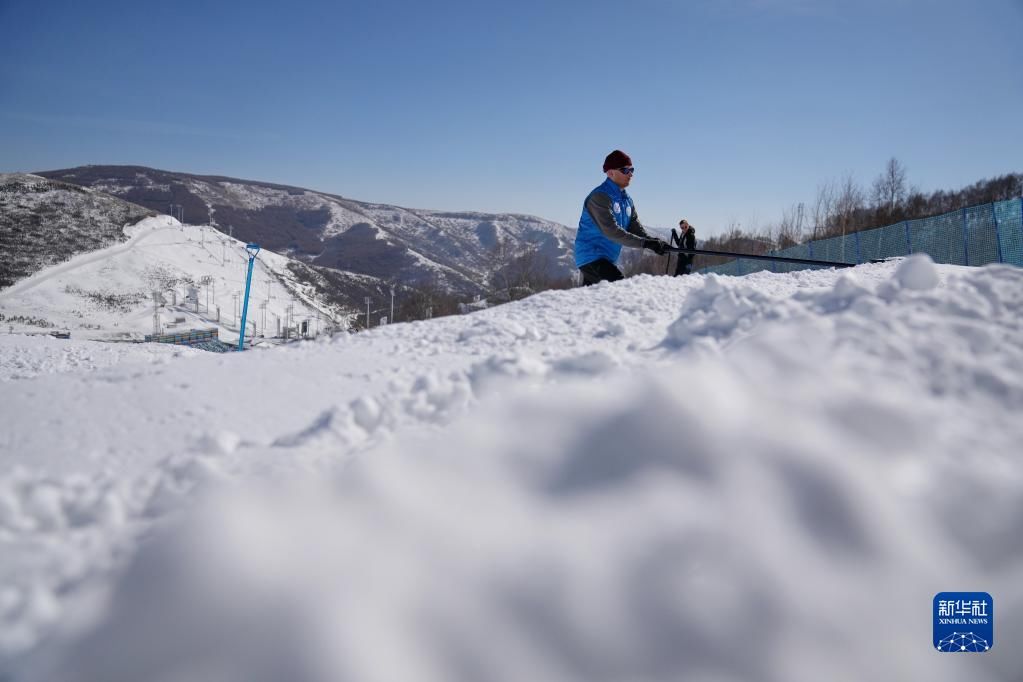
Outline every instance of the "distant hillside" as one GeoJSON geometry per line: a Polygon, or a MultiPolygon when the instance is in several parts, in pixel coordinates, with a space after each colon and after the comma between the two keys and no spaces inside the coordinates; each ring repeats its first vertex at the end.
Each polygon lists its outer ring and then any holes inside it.
{"type": "Polygon", "coordinates": [[[514,258],[528,256],[543,263],[545,275],[553,279],[569,277],[573,271],[571,256],[574,231],[559,224],[528,215],[430,211],[354,201],[340,196],[269,183],[216,176],[201,176],[134,166],[90,166],[39,173],[43,176],[99,190],[160,213],[178,214],[186,224],[208,224],[212,219],[219,230],[306,263],[373,278],[388,284],[411,286],[428,285],[462,295],[487,294],[494,271],[509,266],[514,258]],[[508,255],[504,262],[495,262],[494,251],[508,255]]]}
{"type": "Polygon", "coordinates": [[[9,286],[43,268],[69,259],[75,255],[103,248],[126,239],[123,228],[155,213],[153,211],[92,189],[28,174],[0,174],[0,288],[9,286]]]}
{"type": "MultiPolygon", "coordinates": [[[[117,244],[81,254],[0,290],[0,324],[23,334],[55,329],[72,332],[75,337],[109,340],[137,340],[159,329],[166,332],[218,328],[221,340],[237,339],[240,327],[240,309],[247,276],[248,254],[244,243],[203,226],[183,226],[168,215],[143,220],[125,229],[117,244]]],[[[362,302],[345,298],[340,292],[362,289],[380,296],[380,292],[356,276],[308,266],[267,250],[261,250],[253,267],[247,332],[252,339],[327,333],[350,328],[362,302]]]]}
{"type": "MultiPolygon", "coordinates": [[[[114,267],[105,260],[104,249],[127,242],[139,221],[154,217],[155,212],[98,190],[30,174],[0,174],[0,296],[12,303],[9,296],[25,286],[36,288],[34,275],[82,256],[106,269],[114,267]]],[[[378,278],[273,256],[271,249],[264,249],[261,260],[276,259],[274,279],[292,298],[320,311],[337,326],[346,327],[353,314],[364,309],[366,296],[381,300],[389,296],[389,283],[378,278]]],[[[110,270],[109,282],[93,272],[87,285],[71,277],[64,285],[91,300],[110,297],[134,301],[132,310],[146,308],[148,293],[153,283],[138,275],[121,276],[110,270]]],[[[97,324],[87,304],[75,313],[74,301],[59,304],[65,308],[63,315],[53,305],[68,292],[61,290],[27,302],[13,313],[8,304],[7,317],[56,321],[68,329],[97,324]],[[75,323],[68,319],[79,313],[84,316],[75,323]]],[[[181,254],[168,245],[153,253],[152,269],[161,271],[175,263],[178,284],[194,284],[205,272],[188,264],[193,260],[183,255],[188,243],[198,239],[199,228],[193,227],[181,232],[181,254]]],[[[237,259],[240,242],[204,227],[209,236],[205,238],[207,252],[221,242],[235,246],[206,255],[217,262],[228,256],[237,259]]]]}

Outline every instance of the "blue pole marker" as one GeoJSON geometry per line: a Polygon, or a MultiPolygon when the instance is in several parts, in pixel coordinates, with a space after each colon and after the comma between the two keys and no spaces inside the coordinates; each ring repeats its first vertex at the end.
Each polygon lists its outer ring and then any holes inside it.
{"type": "Polygon", "coordinates": [[[246,244],[246,249],[249,255],[249,258],[244,299],[242,307],[242,313],[241,326],[237,350],[242,352],[243,348],[247,314],[247,309],[250,291],[252,272],[256,256],[260,250],[260,245],[253,243],[246,244]]]}

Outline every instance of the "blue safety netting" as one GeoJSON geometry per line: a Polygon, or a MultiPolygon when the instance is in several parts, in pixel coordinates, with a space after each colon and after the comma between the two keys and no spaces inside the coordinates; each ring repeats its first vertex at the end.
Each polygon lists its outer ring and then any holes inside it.
{"type": "MultiPolygon", "coordinates": [[[[942,215],[921,219],[905,221],[892,225],[809,242],[767,254],[798,258],[853,263],[859,263],[922,252],[929,254],[936,263],[977,266],[993,263],[1006,263],[1023,267],[1023,198],[965,208],[942,215]]],[[[744,275],[759,271],[785,272],[818,267],[791,263],[774,263],[740,258],[720,265],[700,268],[699,272],[732,275],[744,275]]]]}
{"type": "Polygon", "coordinates": [[[1008,263],[1023,267],[1023,199],[1016,199],[1011,201],[994,203],[993,212],[996,217],[998,228],[998,241],[1000,262],[1008,263]]]}

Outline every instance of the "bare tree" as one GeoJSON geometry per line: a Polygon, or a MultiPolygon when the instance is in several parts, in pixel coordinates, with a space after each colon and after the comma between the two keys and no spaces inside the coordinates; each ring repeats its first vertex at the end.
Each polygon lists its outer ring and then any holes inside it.
{"type": "Polygon", "coordinates": [[[877,222],[884,223],[896,221],[904,206],[909,193],[906,176],[906,168],[893,156],[887,163],[884,171],[875,180],[872,186],[872,200],[876,210],[877,222]]]}
{"type": "Polygon", "coordinates": [[[444,289],[434,278],[412,286],[403,287],[397,297],[395,316],[395,321],[408,321],[425,319],[458,313],[458,297],[444,289]]]}
{"type": "Polygon", "coordinates": [[[511,246],[508,240],[499,239],[487,255],[486,261],[489,274],[488,281],[489,296],[496,301],[508,301],[520,299],[542,290],[555,287],[555,284],[550,274],[555,268],[550,256],[543,252],[538,244],[526,244],[524,248],[517,250],[511,246]]]}
{"type": "MultiPolygon", "coordinates": [[[[709,250],[734,252],[733,253],[762,255],[772,250],[777,246],[770,232],[744,231],[738,223],[733,221],[725,233],[706,239],[699,247],[709,250]]],[[[698,256],[698,261],[694,261],[694,267],[699,268],[721,264],[735,259],[731,257],[723,256],[698,256]]]]}
{"type": "Polygon", "coordinates": [[[669,256],[659,256],[645,249],[623,248],[619,267],[626,278],[642,274],[665,274],[667,266],[665,260],[669,256]]]}
{"type": "Polygon", "coordinates": [[[813,230],[811,235],[811,239],[818,239],[826,235],[835,210],[837,192],[832,180],[818,186],[813,209],[813,230]]]}
{"type": "Polygon", "coordinates": [[[848,233],[856,231],[860,226],[858,222],[860,216],[863,212],[865,201],[863,191],[850,173],[845,178],[840,186],[835,205],[835,210],[832,228],[834,234],[844,236],[848,233]]]}
{"type": "Polygon", "coordinates": [[[799,203],[783,211],[782,220],[772,229],[768,228],[768,237],[776,244],[778,249],[785,249],[797,245],[803,241],[806,216],[806,212],[804,203],[799,203]]]}
{"type": "Polygon", "coordinates": [[[508,269],[514,256],[507,239],[502,239],[499,235],[493,247],[486,252],[484,261],[487,275],[488,294],[490,298],[497,300],[510,300],[509,292],[512,287],[511,276],[508,269]]]}

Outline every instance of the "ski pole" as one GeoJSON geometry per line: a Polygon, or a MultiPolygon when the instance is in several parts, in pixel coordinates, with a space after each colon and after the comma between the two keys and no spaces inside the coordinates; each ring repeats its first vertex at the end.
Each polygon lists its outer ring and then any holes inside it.
{"type": "MultiPolygon", "coordinates": [[[[681,241],[678,236],[675,229],[673,227],[671,233],[671,238],[669,244],[671,246],[677,245],[681,246],[681,241]]],[[[670,271],[671,260],[670,262],[670,255],[666,260],[666,269],[665,274],[668,274],[670,271]]]]}

